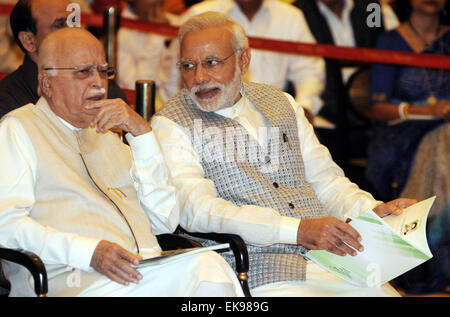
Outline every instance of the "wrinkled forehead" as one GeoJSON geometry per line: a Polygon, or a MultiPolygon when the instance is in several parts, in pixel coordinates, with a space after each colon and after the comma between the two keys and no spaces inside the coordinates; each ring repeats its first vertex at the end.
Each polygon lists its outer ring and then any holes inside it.
{"type": "Polygon", "coordinates": [[[223,26],[218,26],[196,31],[189,32],[184,37],[180,46],[180,58],[194,58],[198,57],[203,58],[212,55],[222,56],[225,54],[229,54],[233,52],[233,48],[232,44],[233,36],[229,29],[223,26]]]}
{"type": "Polygon", "coordinates": [[[65,67],[86,64],[103,64],[106,60],[103,46],[99,41],[90,39],[83,38],[65,39],[57,43],[46,51],[41,50],[41,54],[47,54],[47,63],[50,62],[56,65],[52,66],[65,67]]]}

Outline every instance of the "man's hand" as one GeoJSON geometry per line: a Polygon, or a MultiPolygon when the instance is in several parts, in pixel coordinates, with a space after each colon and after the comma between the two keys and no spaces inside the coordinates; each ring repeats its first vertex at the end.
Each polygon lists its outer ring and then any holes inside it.
{"type": "Polygon", "coordinates": [[[400,215],[403,211],[403,209],[408,207],[418,202],[416,199],[404,198],[399,198],[389,202],[381,204],[374,208],[373,210],[380,218],[387,216],[391,214],[396,215],[400,215]]]}
{"type": "Polygon", "coordinates": [[[348,224],[333,217],[324,217],[326,218],[310,219],[305,219],[301,220],[298,230],[297,243],[309,249],[315,250],[322,249],[344,257],[347,254],[354,256],[358,253],[347,245],[349,245],[362,253],[363,247],[360,243],[361,237],[357,231],[348,224]]]}
{"type": "Polygon", "coordinates": [[[132,134],[134,137],[151,131],[151,127],[149,123],[137,113],[121,99],[104,99],[99,101],[93,102],[86,106],[86,109],[98,109],[97,115],[92,121],[90,125],[92,127],[97,126],[97,132],[105,132],[114,127],[117,127],[132,134]]]}
{"type": "Polygon", "coordinates": [[[142,275],[138,271],[131,267],[130,262],[137,266],[142,257],[136,255],[129,252],[117,244],[102,240],[97,246],[92,257],[90,265],[98,272],[108,277],[112,280],[123,285],[129,285],[129,283],[137,283],[142,279],[142,275]]]}

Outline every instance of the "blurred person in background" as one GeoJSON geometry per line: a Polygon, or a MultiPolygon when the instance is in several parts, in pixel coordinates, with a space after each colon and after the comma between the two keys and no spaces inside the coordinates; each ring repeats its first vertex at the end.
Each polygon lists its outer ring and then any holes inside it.
{"type": "MultiPolygon", "coordinates": [[[[134,89],[136,80],[154,80],[157,88],[156,111],[160,108],[163,100],[167,100],[169,96],[166,87],[163,83],[170,82],[167,77],[170,73],[170,69],[164,61],[168,58],[167,53],[171,39],[162,35],[134,30],[121,27],[118,32],[117,48],[118,84],[121,88],[134,89]]],[[[165,11],[165,0],[135,0],[129,2],[129,6],[122,11],[121,16],[128,19],[155,22],[173,25],[178,25],[178,16],[165,11]]],[[[178,85],[175,85],[174,91],[178,89],[178,85]]]]}
{"type": "MultiPolygon", "coordinates": [[[[399,285],[409,293],[422,293],[447,290],[450,282],[450,168],[450,126],[448,122],[450,118],[450,71],[441,69],[379,64],[374,64],[372,68],[371,84],[373,104],[367,113],[374,121],[372,138],[369,147],[369,160],[367,175],[375,190],[375,195],[380,199],[388,199],[405,194],[412,198],[421,199],[436,195],[436,202],[430,213],[428,221],[428,239],[434,258],[398,279],[399,285]]],[[[378,39],[376,48],[416,53],[450,55],[450,27],[442,23],[448,20],[449,0],[397,0],[396,4],[409,12],[408,18],[396,29],[382,34],[378,39]]]]}
{"type": "MultiPolygon", "coordinates": [[[[317,114],[316,120],[322,117],[334,124],[335,128],[330,130],[317,127],[316,132],[320,140],[330,151],[334,159],[346,172],[352,178],[361,186],[365,183],[364,172],[355,173],[355,167],[349,164],[349,158],[365,158],[368,136],[367,129],[357,128],[363,126],[364,122],[349,109],[349,98],[346,87],[349,79],[362,64],[348,61],[342,61],[334,59],[325,59],[326,67],[326,85],[322,97],[324,104],[317,114]]],[[[293,4],[302,10],[304,14],[309,27],[317,43],[349,47],[359,47],[372,48],[375,44],[377,36],[386,29],[395,28],[399,23],[392,9],[387,3],[382,6],[379,26],[368,26],[367,21],[372,12],[367,10],[368,6],[373,3],[378,4],[378,1],[364,0],[296,0],[293,4]]]]}
{"type": "MultiPolygon", "coordinates": [[[[21,63],[23,59],[24,55],[14,40],[9,23],[9,17],[6,15],[0,15],[0,72],[8,73],[16,69],[21,63]]],[[[0,4],[13,5],[18,1],[16,0],[0,0],[0,4]]]]}

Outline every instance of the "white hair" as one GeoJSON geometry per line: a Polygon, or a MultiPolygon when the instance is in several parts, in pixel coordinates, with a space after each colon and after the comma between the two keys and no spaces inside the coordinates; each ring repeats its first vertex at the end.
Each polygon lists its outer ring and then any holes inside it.
{"type": "Polygon", "coordinates": [[[180,45],[185,35],[191,32],[199,31],[210,28],[215,27],[221,26],[225,27],[232,33],[233,37],[232,47],[234,51],[242,50],[248,48],[249,44],[248,39],[242,26],[228,18],[228,17],[218,12],[209,11],[189,18],[186,22],[182,24],[179,30],[178,38],[180,45]]]}

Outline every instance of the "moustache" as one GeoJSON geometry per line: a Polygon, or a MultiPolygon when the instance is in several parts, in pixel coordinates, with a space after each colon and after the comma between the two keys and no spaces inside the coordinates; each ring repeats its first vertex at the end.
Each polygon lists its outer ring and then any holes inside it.
{"type": "Polygon", "coordinates": [[[89,100],[93,100],[95,101],[100,100],[104,98],[106,94],[106,89],[102,87],[103,88],[93,89],[89,90],[87,99],[89,100]]]}

